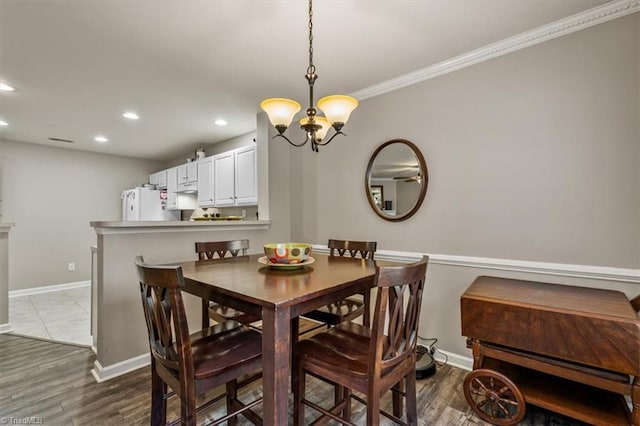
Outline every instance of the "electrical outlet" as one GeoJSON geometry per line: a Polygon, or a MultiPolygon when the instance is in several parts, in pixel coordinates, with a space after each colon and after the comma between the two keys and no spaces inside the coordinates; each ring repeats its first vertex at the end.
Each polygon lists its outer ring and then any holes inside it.
{"type": "Polygon", "coordinates": [[[68,271],[75,271],[76,267],[75,263],[72,262],[68,264],[68,271]]]}

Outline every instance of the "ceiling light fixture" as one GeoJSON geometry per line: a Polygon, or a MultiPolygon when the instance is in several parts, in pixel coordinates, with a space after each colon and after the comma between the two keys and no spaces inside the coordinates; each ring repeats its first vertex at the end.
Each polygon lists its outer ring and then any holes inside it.
{"type": "Polygon", "coordinates": [[[103,143],[108,142],[108,138],[104,137],[106,136],[99,135],[97,136],[95,136],[94,139],[96,142],[103,143]]]}
{"type": "Polygon", "coordinates": [[[223,119],[218,119],[213,123],[219,126],[226,126],[228,123],[223,119]]]}
{"type": "Polygon", "coordinates": [[[9,85],[4,83],[0,83],[0,91],[7,92],[11,92],[15,91],[15,88],[9,85]]]}
{"type": "Polygon", "coordinates": [[[123,115],[123,117],[131,120],[138,120],[139,118],[139,117],[136,113],[132,112],[125,112],[123,115]]]}
{"type": "Polygon", "coordinates": [[[8,123],[5,121],[4,120],[0,120],[0,126],[8,126],[8,123]]]}
{"type": "Polygon", "coordinates": [[[291,123],[295,114],[301,109],[301,105],[293,100],[281,98],[274,98],[263,100],[260,105],[267,114],[271,123],[280,132],[274,137],[282,137],[292,145],[298,147],[302,146],[311,140],[311,147],[314,152],[318,152],[318,146],[324,146],[333,140],[336,135],[340,134],[344,135],[341,130],[346,123],[351,113],[358,105],[358,101],[353,97],[342,95],[334,95],[321,98],[318,102],[318,108],[324,113],[326,117],[317,116],[317,112],[313,100],[313,88],[317,76],[313,62],[313,43],[312,0],[309,0],[308,5],[309,20],[308,24],[309,32],[309,64],[305,76],[309,86],[309,106],[306,111],[306,116],[300,120],[300,125],[306,134],[305,140],[300,143],[294,143],[283,134],[291,123]],[[330,126],[334,127],[335,132],[327,141],[322,141],[330,126]]]}

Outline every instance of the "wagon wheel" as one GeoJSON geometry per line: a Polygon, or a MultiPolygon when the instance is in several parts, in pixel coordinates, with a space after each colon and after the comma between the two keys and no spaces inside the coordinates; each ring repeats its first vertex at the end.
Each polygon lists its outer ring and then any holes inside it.
{"type": "Polygon", "coordinates": [[[496,425],[513,425],[521,421],[525,413],[525,401],[523,395],[513,382],[503,375],[495,371],[486,369],[479,369],[473,371],[467,375],[464,381],[464,391],[465,397],[469,405],[476,414],[483,420],[496,425]]]}

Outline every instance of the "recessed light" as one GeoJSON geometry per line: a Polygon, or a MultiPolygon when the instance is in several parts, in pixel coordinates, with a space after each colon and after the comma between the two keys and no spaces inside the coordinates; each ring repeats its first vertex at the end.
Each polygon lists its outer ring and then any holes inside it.
{"type": "Polygon", "coordinates": [[[8,123],[6,121],[2,120],[0,120],[0,126],[8,126],[8,123]]]}
{"type": "Polygon", "coordinates": [[[228,123],[223,119],[218,119],[213,123],[219,126],[226,126],[228,123]]]}
{"type": "Polygon", "coordinates": [[[132,112],[126,112],[123,114],[123,118],[124,117],[131,120],[138,120],[139,118],[139,117],[136,113],[132,112]]]}
{"type": "Polygon", "coordinates": [[[103,143],[108,142],[108,138],[104,137],[106,136],[99,135],[94,137],[94,140],[97,142],[103,143]]]}
{"type": "Polygon", "coordinates": [[[15,91],[15,88],[9,85],[4,83],[0,83],[0,91],[9,92],[11,92],[15,91]]]}

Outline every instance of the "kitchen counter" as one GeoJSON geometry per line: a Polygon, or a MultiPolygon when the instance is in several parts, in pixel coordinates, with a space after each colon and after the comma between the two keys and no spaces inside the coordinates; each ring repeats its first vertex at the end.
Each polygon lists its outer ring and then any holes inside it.
{"type": "Polygon", "coordinates": [[[212,221],[106,221],[90,222],[90,224],[95,230],[98,235],[121,233],[143,233],[166,232],[187,232],[191,231],[195,232],[223,230],[261,230],[268,229],[271,223],[271,220],[214,220],[212,221]]]}
{"type": "MultiPolygon", "coordinates": [[[[95,301],[94,345],[96,349],[96,359],[92,373],[97,381],[103,381],[148,364],[149,360],[148,337],[140,300],[140,289],[134,262],[136,256],[143,255],[146,262],[153,264],[169,264],[197,259],[195,243],[201,241],[222,241],[240,239],[250,239],[249,254],[262,253],[264,244],[281,241],[290,241],[289,223],[285,221],[257,220],[218,220],[212,221],[95,221],[90,223],[96,233],[97,250],[92,254],[93,264],[92,276],[95,301]]],[[[183,299],[190,329],[197,330],[201,325],[201,301],[194,296],[184,295],[183,299]]]]}

